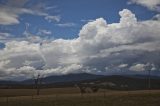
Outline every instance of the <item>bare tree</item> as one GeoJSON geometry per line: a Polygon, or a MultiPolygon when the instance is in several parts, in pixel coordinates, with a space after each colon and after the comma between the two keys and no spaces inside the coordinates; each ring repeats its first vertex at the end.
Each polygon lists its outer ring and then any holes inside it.
{"type": "Polygon", "coordinates": [[[35,84],[34,82],[35,86],[36,91],[37,89],[36,94],[39,95],[40,91],[41,80],[40,75],[41,74],[39,74],[34,78],[35,84]]]}

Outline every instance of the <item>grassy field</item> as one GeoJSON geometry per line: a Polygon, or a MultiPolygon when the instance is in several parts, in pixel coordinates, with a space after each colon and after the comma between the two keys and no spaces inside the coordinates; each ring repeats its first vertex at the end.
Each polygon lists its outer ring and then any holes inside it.
{"type": "Polygon", "coordinates": [[[105,90],[101,90],[97,93],[89,93],[81,95],[79,92],[79,89],[75,88],[54,88],[50,89],[42,89],[40,93],[41,94],[40,96],[36,96],[35,94],[35,90],[31,89],[0,89],[0,106],[160,106],[160,90],[154,90],[146,91],[148,90],[138,91],[117,91],[105,90]]]}

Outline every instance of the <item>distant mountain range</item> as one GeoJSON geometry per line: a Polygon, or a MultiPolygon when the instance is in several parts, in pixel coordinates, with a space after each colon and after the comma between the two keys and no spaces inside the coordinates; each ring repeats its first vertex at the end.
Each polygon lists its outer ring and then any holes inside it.
{"type": "MultiPolygon", "coordinates": [[[[97,75],[85,73],[80,73],[78,74],[70,74],[64,75],[50,76],[46,77],[41,79],[43,84],[59,83],[66,82],[75,82],[87,80],[91,80],[101,78],[106,76],[102,75],[97,75]]],[[[29,84],[33,84],[34,83],[34,79],[30,79],[28,80],[22,81],[22,83],[29,84]]]]}
{"type": "MultiPolygon", "coordinates": [[[[43,78],[41,78],[43,84],[50,84],[55,83],[70,82],[77,82],[87,80],[91,80],[101,78],[106,76],[102,75],[97,75],[85,73],[80,73],[76,74],[72,74],[60,75],[50,76],[43,78]]],[[[16,81],[4,80],[0,80],[0,84],[34,84],[34,79],[27,79],[29,80],[20,81],[16,81]]]]}
{"type": "MultiPolygon", "coordinates": [[[[98,86],[102,88],[117,89],[133,90],[140,89],[147,89],[148,87],[148,76],[144,75],[124,75],[126,76],[118,75],[105,76],[103,75],[97,75],[84,73],[81,73],[77,74],[71,74],[55,76],[49,76],[41,79],[42,81],[42,87],[66,87],[73,86],[76,84],[78,84],[86,86],[90,86],[94,85],[98,86]]],[[[8,86],[15,88],[16,87],[22,87],[20,86],[26,87],[30,86],[30,88],[33,88],[34,83],[34,79],[28,79],[30,80],[18,81],[0,81],[0,84],[1,88],[8,86]]],[[[160,89],[160,77],[156,76],[151,76],[151,88],[154,89],[160,89]]]]}

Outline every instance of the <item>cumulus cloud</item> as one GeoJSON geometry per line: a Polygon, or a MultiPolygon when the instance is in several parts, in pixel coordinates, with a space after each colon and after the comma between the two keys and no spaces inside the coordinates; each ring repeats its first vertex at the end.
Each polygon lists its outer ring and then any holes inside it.
{"type": "Polygon", "coordinates": [[[144,71],[145,69],[145,64],[137,64],[132,66],[131,65],[130,70],[135,71],[144,71]]]}
{"type": "Polygon", "coordinates": [[[64,67],[60,66],[56,68],[53,68],[45,70],[44,75],[46,76],[55,75],[59,75],[71,73],[77,73],[82,71],[83,66],[79,64],[72,64],[64,67]]]}
{"type": "Polygon", "coordinates": [[[155,10],[160,12],[160,6],[159,8],[160,2],[160,0],[130,0],[129,4],[135,3],[146,7],[150,9],[151,10],[155,10]]]}
{"type": "Polygon", "coordinates": [[[5,48],[0,51],[0,63],[3,68],[0,72],[7,76],[12,76],[12,78],[20,76],[26,76],[26,78],[31,77],[31,72],[36,73],[37,71],[40,72],[46,76],[58,74],[64,74],[73,73],[86,72],[98,74],[113,74],[122,72],[122,69],[125,69],[125,73],[130,74],[131,71],[137,73],[146,70],[144,66],[148,63],[154,64],[153,70],[159,70],[160,58],[160,34],[160,21],[156,20],[137,21],[136,17],[130,10],[125,9],[119,12],[119,14],[121,17],[119,23],[115,23],[109,24],[103,18],[99,18],[94,21],[89,22],[83,26],[79,33],[79,37],[74,39],[67,40],[63,39],[57,39],[47,42],[38,43],[27,41],[11,41],[5,43],[5,48]],[[28,70],[30,72],[24,72],[28,70]],[[4,62],[9,60],[9,62],[4,62]]]}

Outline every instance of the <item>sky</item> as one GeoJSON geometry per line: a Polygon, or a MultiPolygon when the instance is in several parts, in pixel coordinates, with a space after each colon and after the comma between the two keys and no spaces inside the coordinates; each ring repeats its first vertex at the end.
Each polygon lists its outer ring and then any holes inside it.
{"type": "Polygon", "coordinates": [[[119,74],[125,75],[132,74],[146,74],[148,70],[152,70],[152,74],[160,76],[159,70],[160,66],[160,46],[159,48],[160,40],[160,0],[0,0],[0,79],[9,80],[22,80],[30,78],[40,73],[44,76],[59,75],[73,73],[88,73],[108,75],[119,74]]]}

